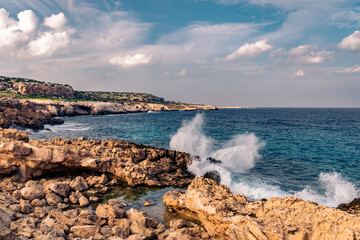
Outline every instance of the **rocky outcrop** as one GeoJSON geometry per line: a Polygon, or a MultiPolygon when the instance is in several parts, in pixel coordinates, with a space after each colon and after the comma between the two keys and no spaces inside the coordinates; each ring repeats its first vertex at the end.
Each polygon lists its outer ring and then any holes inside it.
{"type": "Polygon", "coordinates": [[[120,103],[112,102],[74,102],[28,99],[29,100],[20,99],[16,99],[5,97],[0,97],[0,127],[4,128],[8,128],[12,126],[18,126],[37,129],[42,127],[46,124],[62,124],[64,120],[53,117],[84,115],[94,115],[117,114],[156,111],[177,111],[182,110],[186,111],[201,110],[215,110],[216,108],[212,106],[200,105],[174,105],[154,104],[135,102],[120,103]]]}
{"type": "Polygon", "coordinates": [[[249,202],[243,195],[231,193],[229,189],[225,186],[217,183],[213,180],[201,177],[193,180],[185,194],[178,191],[167,192],[164,196],[164,202],[167,207],[172,210],[196,219],[201,223],[213,239],[307,239],[311,240],[328,239],[349,239],[360,240],[360,218],[337,209],[328,208],[309,201],[305,201],[293,196],[281,198],[272,198],[267,201],[263,201],[249,202]]]}
{"type": "MultiPolygon", "coordinates": [[[[82,171],[84,170],[112,174],[118,179],[125,181],[131,186],[141,185],[156,186],[185,186],[190,183],[192,176],[187,170],[187,165],[190,164],[190,155],[185,153],[163,149],[159,149],[120,140],[88,140],[80,139],[76,140],[72,139],[66,140],[57,138],[52,141],[28,140],[27,133],[21,131],[10,129],[0,129],[0,136],[4,136],[0,139],[0,174],[18,174],[22,180],[26,180],[56,171],[82,171]]],[[[60,185],[55,185],[51,187],[54,193],[64,196],[68,195],[68,189],[60,185]]],[[[86,188],[86,184],[83,183],[78,186],[79,189],[86,188]]]]}
{"type": "Polygon", "coordinates": [[[74,88],[73,90],[72,86],[54,83],[47,82],[49,83],[34,80],[19,78],[9,78],[0,76],[0,90],[5,90],[11,92],[15,94],[30,96],[48,96],[60,98],[74,98],[75,94],[74,88]]]}

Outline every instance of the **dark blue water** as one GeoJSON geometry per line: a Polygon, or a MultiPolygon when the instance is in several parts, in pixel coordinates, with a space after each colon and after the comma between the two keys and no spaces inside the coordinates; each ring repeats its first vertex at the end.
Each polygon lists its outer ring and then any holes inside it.
{"type": "MultiPolygon", "coordinates": [[[[342,202],[351,201],[353,197],[359,196],[360,180],[360,109],[305,109],[260,108],[256,109],[227,109],[202,112],[204,122],[200,127],[203,135],[212,141],[211,148],[217,150],[223,148],[225,143],[230,141],[234,136],[249,133],[255,134],[259,142],[264,142],[264,146],[257,151],[262,157],[254,159],[254,167],[242,173],[236,172],[231,173],[231,188],[236,192],[242,193],[251,198],[256,198],[296,194],[301,197],[332,206],[342,202]]],[[[184,124],[182,123],[192,121],[198,112],[159,112],[105,116],[82,116],[65,118],[65,124],[61,126],[51,127],[52,131],[42,131],[30,134],[33,139],[51,139],[55,137],[68,138],[77,138],[83,136],[88,138],[105,139],[111,138],[121,139],[163,148],[169,148],[169,143],[171,139],[184,124]]]]}

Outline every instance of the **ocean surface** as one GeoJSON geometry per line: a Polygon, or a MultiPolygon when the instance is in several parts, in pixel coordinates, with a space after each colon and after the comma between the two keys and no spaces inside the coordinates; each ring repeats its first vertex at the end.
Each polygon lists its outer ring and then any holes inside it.
{"type": "Polygon", "coordinates": [[[65,124],[56,126],[45,126],[49,129],[36,132],[30,131],[30,138],[35,139],[51,139],[55,137],[68,138],[78,138],[82,136],[98,139],[121,139],[162,148],[173,149],[187,152],[201,157],[200,161],[195,162],[190,166],[190,170],[197,175],[203,175],[207,171],[216,170],[220,172],[222,182],[231,188],[233,192],[240,193],[253,200],[280,196],[295,195],[307,200],[311,200],[327,206],[334,207],[341,203],[347,203],[360,196],[360,109],[333,109],[271,108],[258,108],[254,109],[223,109],[218,111],[170,112],[156,112],[129,114],[101,116],[87,116],[65,117],[65,124]],[[222,161],[222,164],[210,164],[205,157],[212,157],[222,161]]]}

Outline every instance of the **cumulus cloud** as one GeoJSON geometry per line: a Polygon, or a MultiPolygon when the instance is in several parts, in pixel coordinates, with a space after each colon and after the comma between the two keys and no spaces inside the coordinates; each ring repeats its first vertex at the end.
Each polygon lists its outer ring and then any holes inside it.
{"type": "Polygon", "coordinates": [[[63,28],[67,21],[66,17],[65,17],[64,13],[60,12],[62,13],[60,13],[56,15],[54,14],[49,17],[45,18],[44,21],[44,25],[49,27],[53,29],[59,29],[63,28]]]}
{"type": "Polygon", "coordinates": [[[69,43],[70,42],[70,38],[67,34],[66,32],[54,33],[46,32],[46,33],[36,40],[30,42],[29,45],[29,52],[30,54],[35,56],[42,55],[50,55],[52,54],[59,49],[62,48],[66,47],[69,43]]]}
{"type": "Polygon", "coordinates": [[[14,20],[16,19],[9,18],[9,13],[5,9],[1,8],[0,11],[0,47],[11,46],[16,46],[21,43],[28,41],[37,29],[38,21],[37,17],[32,10],[28,10],[20,12],[17,16],[19,21],[14,20]]]}
{"type": "Polygon", "coordinates": [[[133,67],[140,65],[145,65],[150,63],[152,58],[152,55],[148,55],[140,53],[134,55],[118,56],[109,59],[110,64],[118,65],[124,68],[128,68],[133,67]]]}
{"type": "Polygon", "coordinates": [[[360,31],[355,31],[355,32],[347,37],[346,37],[338,44],[339,48],[346,50],[359,51],[360,49],[360,31]]]}
{"type": "Polygon", "coordinates": [[[264,52],[271,50],[273,47],[272,45],[268,44],[268,39],[264,39],[251,44],[247,43],[242,46],[236,50],[231,54],[225,57],[224,60],[228,61],[233,60],[235,60],[244,57],[253,57],[259,55],[264,52]]]}
{"type": "Polygon", "coordinates": [[[301,69],[294,74],[294,75],[298,77],[304,77],[305,75],[305,73],[303,69],[301,69]]]}
{"type": "Polygon", "coordinates": [[[346,68],[336,71],[333,72],[339,73],[343,73],[347,74],[358,73],[360,72],[360,66],[358,65],[353,66],[355,67],[346,68]]]}
{"type": "Polygon", "coordinates": [[[283,56],[288,56],[288,60],[292,62],[306,64],[316,64],[323,63],[324,61],[332,58],[333,52],[326,51],[322,50],[318,50],[318,47],[313,45],[304,45],[293,48],[288,51],[284,49],[278,49],[272,52],[271,52],[270,56],[272,57],[283,56]]]}

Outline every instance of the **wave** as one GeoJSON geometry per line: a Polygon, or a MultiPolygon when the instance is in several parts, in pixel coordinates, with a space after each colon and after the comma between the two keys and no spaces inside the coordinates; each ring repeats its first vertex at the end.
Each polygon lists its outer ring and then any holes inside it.
{"type": "Polygon", "coordinates": [[[88,127],[84,124],[72,122],[65,122],[64,124],[56,125],[47,125],[49,124],[44,125],[44,129],[36,131],[35,131],[31,129],[27,129],[25,130],[31,134],[38,134],[43,132],[50,131],[56,133],[56,132],[73,131],[86,131],[90,129],[90,127],[88,127]]]}
{"type": "Polygon", "coordinates": [[[188,170],[197,176],[203,176],[206,172],[215,171],[219,172],[221,179],[221,183],[227,185],[235,194],[242,194],[252,200],[268,199],[272,197],[281,197],[294,195],[305,200],[310,200],[329,207],[335,207],[342,203],[346,203],[351,201],[358,196],[360,192],[355,185],[345,179],[338,173],[320,173],[318,181],[320,187],[323,191],[317,191],[307,185],[302,191],[285,191],[279,186],[269,184],[259,179],[250,179],[241,175],[254,167],[257,160],[261,158],[259,151],[266,144],[259,140],[255,134],[251,133],[236,135],[230,140],[220,145],[221,147],[216,149],[214,140],[204,134],[203,130],[204,118],[204,114],[197,114],[191,121],[185,122],[172,137],[170,141],[170,148],[175,150],[187,152],[201,158],[194,158],[188,170]],[[211,157],[222,162],[215,164],[205,158],[211,157]]]}

